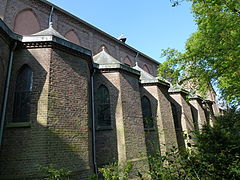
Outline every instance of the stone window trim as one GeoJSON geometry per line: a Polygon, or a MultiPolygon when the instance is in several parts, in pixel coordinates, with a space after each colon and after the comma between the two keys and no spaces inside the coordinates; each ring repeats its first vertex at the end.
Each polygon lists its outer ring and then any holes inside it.
{"type": "Polygon", "coordinates": [[[32,123],[30,122],[9,122],[6,124],[6,128],[30,128],[32,125],[32,123]]]}
{"type": "Polygon", "coordinates": [[[101,126],[97,125],[96,130],[98,131],[102,131],[113,130],[113,126],[112,125],[108,126],[101,126]]]}

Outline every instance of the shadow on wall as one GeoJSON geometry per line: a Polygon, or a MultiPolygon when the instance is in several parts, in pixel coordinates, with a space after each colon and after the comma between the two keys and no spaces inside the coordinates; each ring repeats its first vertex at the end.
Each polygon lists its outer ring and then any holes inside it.
{"type": "MultiPolygon", "coordinates": [[[[158,103],[157,99],[153,96],[147,91],[143,88],[140,89],[142,89],[141,94],[142,97],[145,96],[150,100],[151,106],[152,115],[153,121],[153,128],[145,128],[144,131],[145,135],[145,139],[147,154],[148,157],[157,153],[161,153],[160,146],[161,141],[160,143],[159,131],[157,123],[157,119],[158,115],[157,113],[158,103]]],[[[165,132],[160,132],[163,133],[165,132]]]]}
{"type": "Polygon", "coordinates": [[[169,97],[170,99],[172,112],[174,123],[177,139],[177,142],[179,149],[183,149],[187,148],[185,146],[184,135],[182,125],[181,118],[182,120],[182,106],[176,102],[173,98],[169,97]]]}
{"type": "Polygon", "coordinates": [[[54,132],[51,132],[48,128],[36,123],[32,123],[31,127],[17,128],[10,128],[5,131],[8,136],[4,138],[5,140],[1,154],[1,158],[0,179],[20,179],[41,177],[46,176],[46,173],[39,168],[39,166],[44,167],[49,167],[52,163],[57,169],[63,168],[67,170],[73,172],[71,177],[77,179],[82,178],[86,178],[90,175],[91,171],[89,168],[87,161],[82,159],[82,154],[76,151],[77,146],[81,149],[78,137],[66,140],[60,135],[54,132]],[[31,139],[32,140],[26,140],[17,136],[28,133],[31,139]],[[36,137],[38,132],[38,136],[45,136],[45,139],[42,138],[40,142],[38,141],[39,145],[33,142],[39,140],[41,138],[36,137]],[[39,131],[35,130],[39,128],[39,131]]]}
{"type": "MultiPolygon", "coordinates": [[[[118,161],[118,150],[117,139],[116,118],[116,111],[118,107],[119,90],[118,89],[113,83],[109,81],[109,79],[99,72],[99,73],[95,74],[94,79],[94,88],[95,98],[98,88],[102,85],[103,85],[108,89],[110,97],[111,126],[109,129],[109,127],[105,129],[99,129],[98,125],[96,121],[97,117],[97,109],[95,105],[95,114],[96,134],[96,157],[97,165],[98,167],[102,167],[105,165],[118,161]]],[[[110,74],[106,74],[107,77],[110,74]]]]}
{"type": "Polygon", "coordinates": [[[2,147],[0,157],[0,179],[15,179],[19,178],[20,179],[36,177],[42,177],[42,173],[37,166],[40,165],[46,168],[49,164],[53,164],[58,168],[64,168],[75,173],[81,175],[76,175],[77,179],[80,177],[87,177],[90,171],[89,168],[89,159],[87,154],[86,159],[81,158],[86,154],[85,149],[88,149],[88,136],[85,135],[87,130],[75,129],[79,126],[74,125],[70,126],[67,122],[62,124],[63,123],[60,119],[56,119],[55,124],[47,124],[48,102],[48,89],[46,86],[48,83],[47,77],[48,75],[47,58],[42,62],[34,58],[32,54],[27,50],[17,50],[15,53],[13,71],[10,89],[6,127],[5,127],[4,131],[3,145],[2,147]],[[24,64],[28,64],[33,70],[33,87],[31,97],[31,112],[30,116],[31,122],[24,125],[23,126],[15,123],[10,124],[12,121],[12,113],[14,97],[14,92],[17,73],[18,71],[24,64]]]}
{"type": "Polygon", "coordinates": [[[193,120],[194,128],[195,130],[199,130],[199,124],[202,122],[199,122],[198,115],[198,111],[193,105],[189,104],[191,109],[191,112],[193,120]]]}
{"type": "MultiPolygon", "coordinates": [[[[5,70],[2,58],[1,57],[0,55],[0,88],[1,86],[0,91],[0,105],[1,103],[0,108],[2,108],[3,93],[4,82],[5,78],[5,70]]],[[[3,109],[0,109],[0,115],[0,117],[2,112],[1,111],[3,109]]]]}

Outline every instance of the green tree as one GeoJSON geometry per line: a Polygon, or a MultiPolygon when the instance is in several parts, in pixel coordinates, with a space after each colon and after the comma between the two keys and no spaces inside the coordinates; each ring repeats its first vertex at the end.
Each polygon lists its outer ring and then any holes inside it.
{"type": "Polygon", "coordinates": [[[150,168],[149,175],[154,179],[164,180],[173,179],[184,179],[188,180],[203,179],[239,179],[240,175],[240,112],[234,109],[230,109],[225,115],[217,117],[215,122],[214,122],[213,126],[205,125],[201,131],[196,131],[194,139],[195,140],[194,147],[190,151],[186,150],[178,151],[175,147],[166,153],[166,155],[156,154],[149,157],[150,168]]]}
{"type": "Polygon", "coordinates": [[[209,126],[205,126],[201,132],[197,136],[196,147],[197,153],[197,157],[201,162],[212,166],[208,170],[209,174],[211,174],[217,179],[237,179],[240,175],[240,130],[239,132],[240,126],[240,112],[234,109],[230,109],[224,116],[219,116],[213,127],[209,126]]]}
{"type": "MultiPolygon", "coordinates": [[[[173,83],[184,84],[185,81],[191,79],[191,84],[194,86],[198,85],[199,89],[198,90],[205,93],[209,87],[209,83],[215,84],[220,90],[223,97],[230,102],[235,104],[240,102],[240,87],[239,83],[240,75],[240,0],[186,0],[192,2],[192,10],[198,29],[187,41],[185,47],[185,52],[181,53],[174,49],[163,50],[162,56],[166,56],[166,60],[159,68],[159,75],[164,76],[171,77],[173,83]]],[[[172,1],[173,5],[178,5],[178,1],[172,1]]]]}

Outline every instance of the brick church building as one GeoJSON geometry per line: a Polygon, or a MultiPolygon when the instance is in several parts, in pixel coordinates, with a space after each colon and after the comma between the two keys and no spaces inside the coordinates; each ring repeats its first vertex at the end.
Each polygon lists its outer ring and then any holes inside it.
{"type": "Polygon", "coordinates": [[[72,172],[72,177],[78,179],[87,179],[97,168],[115,161],[123,164],[128,161],[132,162],[135,168],[148,169],[147,156],[155,151],[165,152],[174,145],[180,148],[190,147],[192,140],[190,135],[193,130],[198,129],[205,123],[211,123],[218,111],[213,92],[207,101],[196,95],[192,95],[187,101],[190,92],[181,87],[172,87],[168,81],[157,77],[157,68],[160,63],[126,44],[124,37],[117,39],[76,17],[62,9],[44,0],[1,0],[0,7],[0,110],[1,125],[0,138],[1,143],[0,156],[0,179],[22,179],[41,178],[42,175],[37,166],[47,167],[50,163],[59,168],[65,168],[72,172]],[[49,22],[50,13],[53,24],[49,22]]]}

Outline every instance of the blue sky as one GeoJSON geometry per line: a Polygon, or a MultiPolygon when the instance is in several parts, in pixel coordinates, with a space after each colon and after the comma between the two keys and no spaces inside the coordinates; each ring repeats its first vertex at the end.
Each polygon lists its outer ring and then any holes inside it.
{"type": "Polygon", "coordinates": [[[190,10],[191,4],[186,2],[184,2],[179,6],[172,8],[169,0],[141,0],[143,1],[135,0],[123,0],[119,1],[107,0],[66,0],[48,0],[52,3],[66,10],[114,37],[118,37],[123,33],[127,38],[126,43],[149,56],[160,62],[164,60],[160,58],[161,50],[169,47],[178,49],[183,52],[185,43],[192,33],[196,31],[196,27],[190,10]]]}

